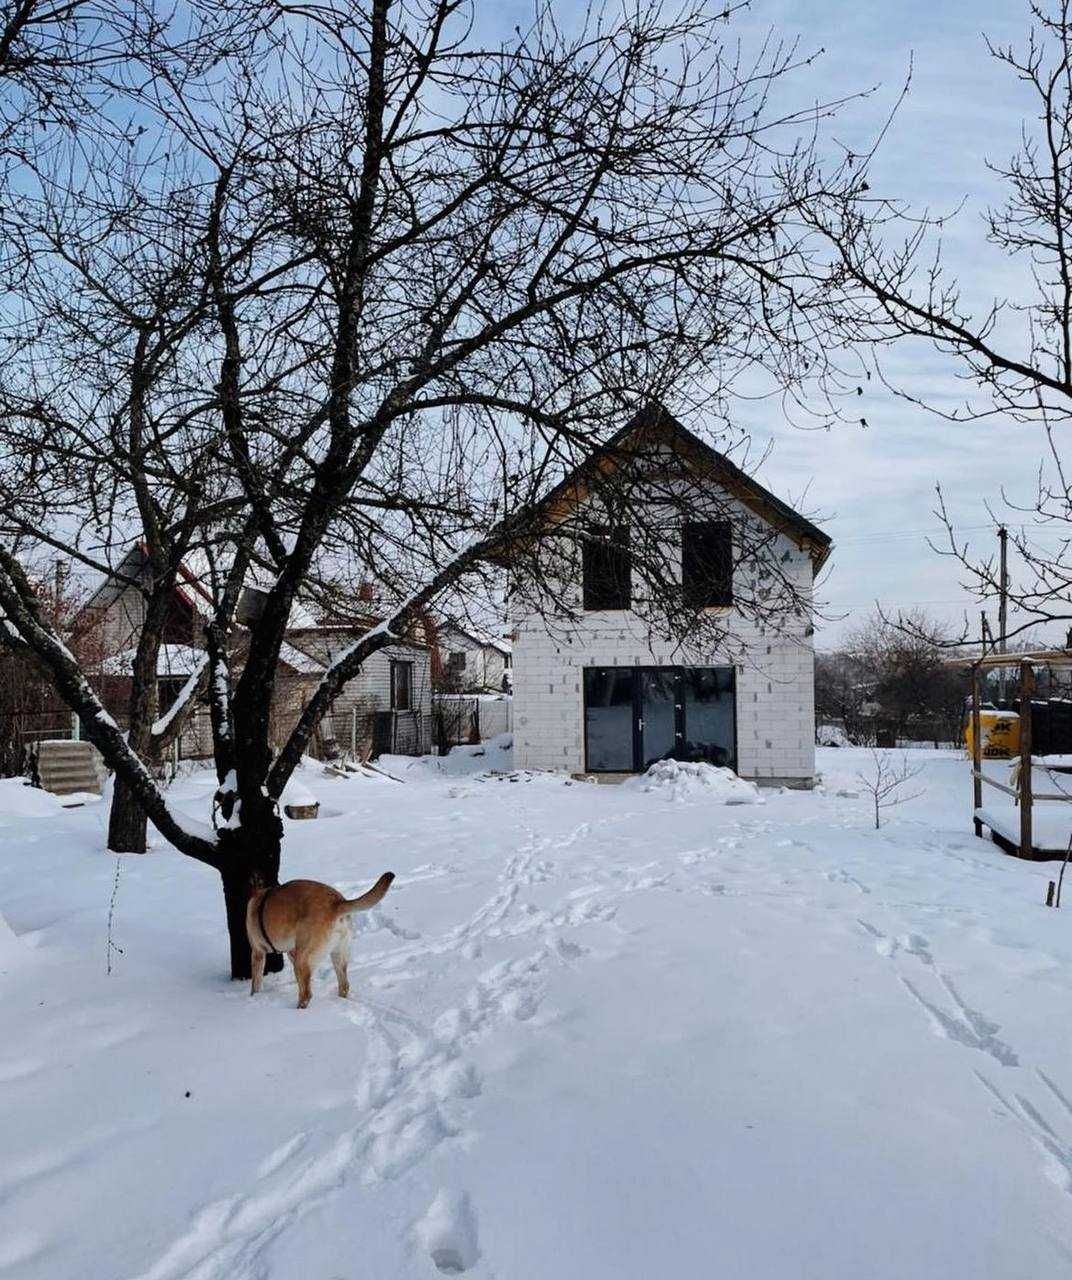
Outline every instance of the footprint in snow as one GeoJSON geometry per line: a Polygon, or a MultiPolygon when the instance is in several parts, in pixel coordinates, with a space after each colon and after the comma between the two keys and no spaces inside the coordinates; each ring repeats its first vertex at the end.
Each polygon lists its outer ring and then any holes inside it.
{"type": "Polygon", "coordinates": [[[479,1252],[476,1219],[467,1193],[463,1191],[449,1191],[444,1188],[437,1195],[414,1229],[417,1241],[440,1273],[454,1275],[461,1274],[471,1269],[479,1258],[479,1252]]]}
{"type": "Polygon", "coordinates": [[[258,1179],[267,1177],[276,1172],[306,1145],[307,1135],[303,1133],[299,1133],[269,1154],[257,1169],[256,1175],[258,1179]]]}

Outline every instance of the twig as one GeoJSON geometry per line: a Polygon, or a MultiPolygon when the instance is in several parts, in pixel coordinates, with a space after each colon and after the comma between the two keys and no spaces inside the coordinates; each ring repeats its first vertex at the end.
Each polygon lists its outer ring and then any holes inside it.
{"type": "Polygon", "coordinates": [[[112,971],[112,953],[116,952],[120,955],[124,955],[124,950],[113,941],[113,924],[117,899],[122,861],[120,857],[116,855],[116,867],[108,916],[107,929],[107,974],[110,975],[112,971]]]}

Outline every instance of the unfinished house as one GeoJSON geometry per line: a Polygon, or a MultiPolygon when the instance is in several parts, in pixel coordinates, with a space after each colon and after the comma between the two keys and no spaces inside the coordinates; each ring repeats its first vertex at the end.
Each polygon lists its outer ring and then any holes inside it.
{"type": "MultiPolygon", "coordinates": [[[[715,611],[731,641],[712,649],[701,639],[669,640],[639,606],[644,587],[632,570],[628,529],[585,543],[547,590],[548,600],[527,605],[515,618],[513,733],[516,766],[612,778],[643,771],[660,760],[702,761],[727,767],[756,782],[806,788],[815,781],[814,678],[811,605],[812,581],[832,549],[829,537],[658,407],[637,415],[606,447],[557,486],[541,506],[545,538],[558,520],[586,520],[594,467],[604,476],[633,455],[658,471],[662,492],[671,481],[679,498],[672,515],[655,514],[652,523],[665,531],[667,567],[697,611],[715,611]],[[753,601],[766,590],[763,565],[750,563],[744,548],[762,542],[778,565],[778,579],[793,596],[794,610],[773,626],[752,608],[747,616],[738,608],[738,595],[746,585],[753,601]]],[[[593,527],[606,519],[601,510],[591,510],[593,527]]]]}

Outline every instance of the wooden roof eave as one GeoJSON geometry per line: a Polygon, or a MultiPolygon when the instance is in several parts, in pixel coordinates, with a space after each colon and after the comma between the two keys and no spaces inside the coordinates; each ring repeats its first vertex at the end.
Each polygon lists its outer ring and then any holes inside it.
{"type": "Polygon", "coordinates": [[[983,655],[959,655],[945,660],[945,665],[966,667],[981,670],[987,670],[1017,667],[1025,663],[1031,666],[1051,666],[1072,667],[1072,649],[1030,652],[990,653],[983,655]]]}

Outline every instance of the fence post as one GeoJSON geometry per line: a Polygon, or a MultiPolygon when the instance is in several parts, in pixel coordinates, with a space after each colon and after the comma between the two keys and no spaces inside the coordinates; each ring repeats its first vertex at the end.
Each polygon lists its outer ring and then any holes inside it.
{"type": "Polygon", "coordinates": [[[982,803],[982,782],[980,776],[982,764],[979,671],[978,666],[972,666],[972,692],[971,725],[973,786],[973,820],[976,837],[982,837],[982,824],[976,814],[982,803]]]}
{"type": "Polygon", "coordinates": [[[77,713],[71,712],[71,735],[73,741],[80,741],[80,719],[77,713]]]}
{"type": "Polygon", "coordinates": [[[1020,719],[1020,857],[1031,858],[1033,854],[1032,825],[1032,712],[1031,700],[1034,689],[1034,672],[1029,662],[1020,662],[1020,697],[1019,701],[1020,719]]]}
{"type": "Polygon", "coordinates": [[[351,749],[350,754],[352,759],[356,761],[357,757],[357,708],[356,704],[351,709],[351,749]]]}

